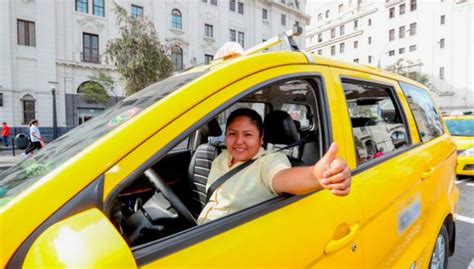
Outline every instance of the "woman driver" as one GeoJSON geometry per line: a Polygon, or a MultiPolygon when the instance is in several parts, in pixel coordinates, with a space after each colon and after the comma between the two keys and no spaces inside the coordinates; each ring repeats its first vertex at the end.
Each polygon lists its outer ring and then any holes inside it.
{"type": "Polygon", "coordinates": [[[337,145],[333,143],[325,155],[313,166],[301,167],[292,167],[285,154],[278,152],[267,152],[262,148],[263,140],[263,124],[260,115],[252,109],[242,108],[232,112],[227,120],[226,126],[225,143],[227,148],[213,161],[207,183],[207,189],[218,179],[230,170],[252,159],[256,159],[253,163],[240,171],[215,190],[208,202],[200,214],[198,220],[199,224],[210,221],[241,210],[269,199],[283,193],[296,194],[296,195],[310,193],[324,188],[330,190],[335,195],[344,196],[349,193],[351,182],[351,173],[345,162],[337,157],[337,145]]]}

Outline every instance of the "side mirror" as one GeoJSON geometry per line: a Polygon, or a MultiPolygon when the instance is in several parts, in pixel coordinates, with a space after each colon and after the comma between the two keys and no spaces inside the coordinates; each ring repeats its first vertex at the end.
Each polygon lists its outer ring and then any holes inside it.
{"type": "Polygon", "coordinates": [[[128,245],[113,225],[108,219],[99,209],[92,208],[63,220],[53,225],[44,231],[34,242],[26,255],[23,267],[28,268],[80,267],[95,268],[136,268],[137,265],[128,245]]]}

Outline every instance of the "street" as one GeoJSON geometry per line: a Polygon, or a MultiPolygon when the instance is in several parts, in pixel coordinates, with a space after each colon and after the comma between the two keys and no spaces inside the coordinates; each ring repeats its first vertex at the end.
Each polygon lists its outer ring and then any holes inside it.
{"type": "Polygon", "coordinates": [[[449,258],[448,268],[453,269],[464,269],[469,267],[469,269],[474,268],[474,178],[461,178],[456,181],[456,184],[460,191],[460,198],[458,204],[458,215],[456,219],[456,243],[455,252],[453,256],[449,258]]]}

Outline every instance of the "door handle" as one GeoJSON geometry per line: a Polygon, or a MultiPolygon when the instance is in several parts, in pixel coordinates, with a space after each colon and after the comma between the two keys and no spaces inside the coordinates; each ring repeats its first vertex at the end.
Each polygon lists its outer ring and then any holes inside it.
{"type": "Polygon", "coordinates": [[[332,240],[327,243],[325,247],[324,252],[326,255],[335,252],[339,250],[353,241],[358,234],[360,229],[360,225],[359,223],[355,223],[349,227],[349,231],[348,234],[341,238],[336,240],[332,240]]]}
{"type": "Polygon", "coordinates": [[[435,168],[434,167],[430,167],[430,168],[423,172],[422,175],[422,179],[426,179],[430,177],[434,174],[435,170],[435,168]]]}

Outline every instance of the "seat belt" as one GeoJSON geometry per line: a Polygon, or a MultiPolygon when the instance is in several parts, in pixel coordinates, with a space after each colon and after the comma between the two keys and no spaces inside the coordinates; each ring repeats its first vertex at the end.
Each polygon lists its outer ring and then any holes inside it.
{"type": "Polygon", "coordinates": [[[257,158],[249,160],[248,161],[233,169],[229,171],[215,181],[209,188],[207,192],[207,200],[208,202],[210,198],[217,188],[221,186],[224,183],[231,177],[254,162],[257,158]]]}
{"type": "MultiPolygon", "coordinates": [[[[207,192],[207,203],[210,199],[210,198],[217,188],[219,187],[234,175],[254,162],[257,158],[253,159],[252,159],[229,171],[216,180],[209,188],[207,192]]],[[[289,145],[271,153],[273,153],[281,151],[293,147],[304,144],[312,140],[313,138],[308,135],[308,136],[305,137],[289,145]]],[[[264,156],[266,154],[259,156],[260,157],[264,156]]]]}

